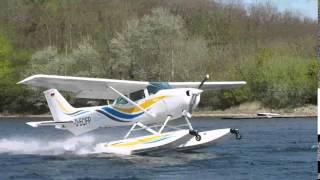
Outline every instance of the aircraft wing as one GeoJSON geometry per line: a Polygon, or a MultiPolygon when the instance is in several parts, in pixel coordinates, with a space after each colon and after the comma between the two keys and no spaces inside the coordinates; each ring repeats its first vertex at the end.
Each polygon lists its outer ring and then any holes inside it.
{"type": "Polygon", "coordinates": [[[34,75],[27,78],[17,83],[22,84],[34,86],[38,87],[53,88],[66,91],[74,92],[77,97],[81,98],[104,99],[115,99],[120,96],[107,86],[111,86],[119,91],[124,94],[128,94],[142,89],[149,85],[149,82],[141,81],[116,80],[112,79],[92,78],[76,77],[68,76],[46,75],[38,74],[40,75],[34,75]]]}
{"type": "MultiPolygon", "coordinates": [[[[202,87],[201,89],[208,90],[229,89],[234,88],[236,88],[246,84],[246,82],[244,81],[220,81],[218,82],[205,82],[202,87]]],[[[201,82],[169,82],[169,85],[173,88],[198,88],[201,82]]]]}
{"type": "MultiPolygon", "coordinates": [[[[47,75],[38,74],[29,77],[17,83],[22,84],[34,86],[38,87],[51,88],[72,92],[74,92],[78,98],[103,99],[115,99],[120,96],[112,89],[113,88],[120,92],[125,95],[145,88],[151,83],[144,81],[118,80],[113,79],[91,78],[79,77],[65,76],[51,75],[47,75]],[[112,88],[109,88],[110,85],[112,88]]],[[[246,81],[222,81],[220,82],[205,82],[201,89],[207,90],[214,89],[226,89],[235,88],[246,84],[246,81]]],[[[173,88],[197,88],[201,82],[167,82],[173,88]]]]}

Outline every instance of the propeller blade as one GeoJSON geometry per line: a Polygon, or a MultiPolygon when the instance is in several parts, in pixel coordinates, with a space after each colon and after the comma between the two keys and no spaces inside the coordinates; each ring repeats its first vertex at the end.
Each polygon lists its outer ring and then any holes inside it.
{"type": "Polygon", "coordinates": [[[188,112],[191,114],[192,114],[193,107],[196,101],[198,94],[199,96],[202,91],[201,88],[205,82],[209,79],[209,74],[207,74],[204,79],[203,79],[198,87],[198,90],[193,92],[191,92],[192,96],[190,100],[188,112]]]}
{"type": "Polygon", "coordinates": [[[203,79],[198,87],[198,89],[202,89],[201,88],[205,82],[209,79],[209,74],[207,74],[204,79],[203,79]]]}

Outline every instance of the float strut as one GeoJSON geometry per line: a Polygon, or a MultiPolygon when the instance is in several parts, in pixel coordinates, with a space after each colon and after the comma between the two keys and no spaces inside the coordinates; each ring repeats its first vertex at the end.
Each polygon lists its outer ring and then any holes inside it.
{"type": "Polygon", "coordinates": [[[131,133],[132,131],[133,130],[134,130],[137,124],[136,122],[135,124],[133,124],[131,128],[125,136],[124,139],[127,139],[131,133]]]}
{"type": "Polygon", "coordinates": [[[161,133],[168,122],[171,118],[173,116],[169,115],[168,115],[164,123],[161,127],[158,133],[161,133]]]}

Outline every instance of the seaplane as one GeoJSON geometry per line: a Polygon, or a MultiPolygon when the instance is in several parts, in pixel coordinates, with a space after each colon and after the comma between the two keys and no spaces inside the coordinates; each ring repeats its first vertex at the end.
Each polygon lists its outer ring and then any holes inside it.
{"type": "Polygon", "coordinates": [[[103,153],[112,153],[124,155],[143,154],[166,151],[182,151],[198,149],[214,144],[230,136],[234,135],[238,139],[242,138],[238,129],[230,128],[218,129],[200,132],[193,128],[191,121],[193,111],[198,105],[200,101],[200,95],[204,90],[227,89],[239,87],[247,83],[243,81],[208,82],[209,74],[200,82],[155,82],[91,78],[66,76],[37,74],[26,78],[17,84],[21,84],[45,88],[44,95],[47,101],[53,120],[49,121],[27,122],[27,124],[33,127],[48,126],[53,126],[58,129],[67,130],[76,135],[80,135],[94,130],[98,128],[113,128],[121,126],[128,126],[128,131],[121,140],[100,143],[95,146],[96,152],[103,153]],[[107,105],[76,108],[69,104],[57,89],[68,92],[74,93],[76,98],[99,99],[107,100],[107,105]],[[169,126],[169,122],[178,119],[183,123],[173,126],[169,126]],[[143,131],[149,134],[132,137],[135,131],[143,131]]]}

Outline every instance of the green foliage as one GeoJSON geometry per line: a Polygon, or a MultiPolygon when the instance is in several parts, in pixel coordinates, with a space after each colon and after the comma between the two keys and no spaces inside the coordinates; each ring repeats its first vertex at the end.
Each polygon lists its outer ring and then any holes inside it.
{"type": "Polygon", "coordinates": [[[10,57],[12,53],[12,48],[10,43],[6,37],[2,34],[0,32],[0,61],[7,61],[10,57]]]}
{"type": "Polygon", "coordinates": [[[316,59],[310,59],[302,57],[295,57],[290,55],[288,56],[275,56],[269,57],[267,62],[263,63],[256,63],[247,69],[244,77],[243,78],[248,81],[248,86],[250,89],[251,95],[249,99],[253,101],[257,100],[261,101],[264,105],[269,106],[274,108],[295,107],[308,103],[315,103],[317,83],[316,73],[319,66],[316,59]]]}
{"type": "Polygon", "coordinates": [[[13,73],[13,69],[10,63],[9,59],[11,55],[12,51],[12,49],[11,45],[4,35],[0,34],[0,80],[1,78],[0,85],[0,100],[1,98],[0,105],[0,109],[2,109],[5,104],[10,102],[8,96],[7,98],[8,94],[10,96],[11,95],[11,91],[10,91],[13,85],[12,78],[13,73]]]}
{"type": "Polygon", "coordinates": [[[152,10],[151,15],[146,15],[140,20],[134,19],[129,22],[126,31],[118,35],[111,42],[111,50],[114,66],[112,69],[117,69],[121,75],[128,76],[132,79],[136,78],[139,79],[151,79],[155,80],[160,79],[166,79],[166,67],[171,66],[170,62],[174,52],[175,46],[177,46],[176,41],[180,41],[183,37],[183,31],[182,33],[183,23],[181,17],[172,15],[169,11],[162,8],[152,10]],[[126,73],[123,69],[124,68],[128,70],[126,73]]]}
{"type": "Polygon", "coordinates": [[[111,47],[112,61],[110,62],[112,71],[119,74],[118,78],[128,77],[132,79],[135,79],[167,81],[175,79],[189,79],[196,76],[189,76],[191,71],[194,75],[198,75],[200,72],[195,70],[204,65],[204,61],[208,61],[208,50],[206,46],[206,42],[201,38],[195,39],[188,39],[187,35],[184,31],[184,24],[182,18],[179,16],[175,16],[163,8],[153,9],[151,15],[147,15],[141,18],[141,20],[134,19],[128,22],[127,30],[122,33],[118,33],[116,38],[112,39],[110,47],[111,47]]]}
{"type": "Polygon", "coordinates": [[[59,65],[52,66],[51,64],[56,64],[57,60],[58,53],[56,48],[52,47],[48,47],[40,51],[35,52],[31,57],[29,64],[30,64],[30,69],[28,69],[27,73],[28,75],[37,74],[56,74],[55,70],[58,69],[59,65]]]}
{"type": "Polygon", "coordinates": [[[66,57],[64,57],[69,59],[69,63],[68,61],[62,61],[63,64],[63,62],[67,62],[68,70],[69,74],[71,74],[77,76],[84,76],[97,77],[102,74],[103,74],[103,70],[100,65],[101,64],[100,57],[99,53],[97,52],[89,41],[90,40],[85,40],[80,43],[79,44],[77,48],[73,49],[71,54],[70,55],[66,57]]]}
{"type": "Polygon", "coordinates": [[[100,64],[100,57],[99,53],[95,50],[88,40],[85,40],[78,44],[78,47],[73,49],[69,55],[59,54],[57,48],[53,47],[48,47],[33,54],[29,63],[30,69],[26,71],[26,74],[32,75],[33,74],[58,74],[63,75],[86,76],[90,76],[92,77],[101,75],[103,70],[102,71],[100,64]]]}
{"type": "Polygon", "coordinates": [[[1,82],[0,80],[1,86],[2,87],[11,86],[13,84],[12,79],[13,69],[10,63],[6,60],[2,60],[1,62],[0,60],[0,76],[1,82]]]}
{"type": "Polygon", "coordinates": [[[243,67],[239,71],[238,66],[231,71],[229,78],[236,80],[245,80],[248,84],[245,86],[234,90],[220,91],[204,95],[203,99],[210,99],[201,103],[202,106],[210,106],[210,103],[214,109],[224,109],[248,101],[260,101],[265,107],[276,108],[297,107],[306,104],[316,104],[317,79],[317,74],[320,67],[317,58],[298,57],[289,55],[276,55],[273,49],[262,49],[257,51],[257,54],[243,67]],[[215,95],[215,99],[211,97],[215,95]]]}
{"type": "Polygon", "coordinates": [[[281,13],[270,3],[260,3],[246,7],[239,1],[231,1],[225,4],[218,1],[198,0],[198,2],[174,0],[170,1],[144,0],[129,1],[117,0],[101,1],[97,0],[87,1],[23,0],[0,1],[0,112],[27,112],[40,113],[46,110],[44,98],[41,91],[28,88],[16,84],[19,80],[33,74],[51,74],[156,81],[200,81],[207,72],[213,81],[242,80],[247,81],[247,85],[237,89],[205,92],[202,96],[201,106],[212,109],[223,109],[249,101],[257,101],[268,107],[276,108],[300,106],[309,103],[316,104],[316,91],[318,79],[319,64],[315,56],[317,22],[307,18],[303,19],[294,13],[290,12],[281,13]]]}

